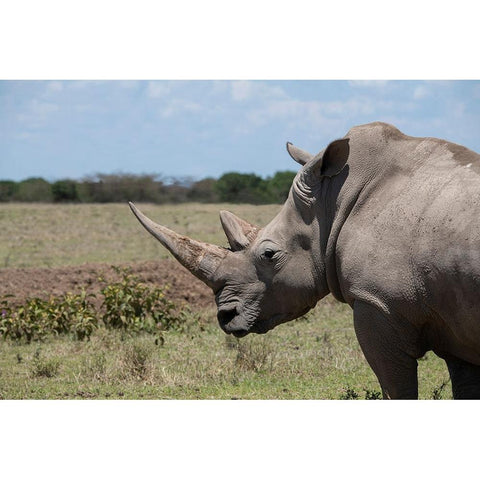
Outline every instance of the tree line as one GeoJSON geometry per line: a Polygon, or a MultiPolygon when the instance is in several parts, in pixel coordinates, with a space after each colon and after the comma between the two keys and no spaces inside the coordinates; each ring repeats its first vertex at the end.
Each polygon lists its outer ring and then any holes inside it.
{"type": "Polygon", "coordinates": [[[185,179],[162,179],[159,175],[149,174],[140,175],[128,174],[99,174],[79,180],[66,179],[50,182],[42,178],[34,177],[17,182],[9,180],[0,180],[0,202],[89,203],[101,203],[135,201],[160,204],[169,203],[195,202],[212,203],[222,202],[259,204],[282,203],[286,200],[291,185],[296,173],[291,171],[280,171],[265,179],[253,173],[247,174],[235,172],[226,173],[217,179],[207,178],[197,181],[185,179]]]}

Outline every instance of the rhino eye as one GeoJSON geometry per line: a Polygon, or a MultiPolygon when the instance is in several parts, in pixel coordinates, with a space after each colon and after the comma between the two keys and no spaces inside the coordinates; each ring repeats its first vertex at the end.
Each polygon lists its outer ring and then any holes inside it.
{"type": "Polygon", "coordinates": [[[270,249],[266,249],[264,253],[264,257],[266,257],[268,259],[272,259],[276,252],[270,249]]]}
{"type": "Polygon", "coordinates": [[[270,262],[277,260],[278,255],[280,251],[278,247],[277,249],[275,245],[268,244],[270,245],[264,245],[261,249],[259,253],[259,257],[265,261],[270,262]]]}

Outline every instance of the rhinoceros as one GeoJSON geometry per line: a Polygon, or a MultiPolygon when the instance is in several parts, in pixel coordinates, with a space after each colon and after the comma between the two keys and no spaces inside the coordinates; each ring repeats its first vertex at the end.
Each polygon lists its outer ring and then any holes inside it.
{"type": "Polygon", "coordinates": [[[187,238],[151,221],[132,204],[131,209],[143,226],[171,252],[176,259],[213,290],[218,308],[218,321],[224,332],[240,337],[252,332],[264,333],[278,325],[303,315],[329,293],[352,308],[355,333],[366,359],[378,378],[385,399],[418,399],[417,360],[431,350],[447,362],[454,398],[480,398],[480,155],[462,146],[439,139],[407,136],[391,125],[377,122],[354,127],[342,138],[334,141],[315,156],[287,142],[287,151],[302,167],[294,179],[288,198],[278,214],[266,227],[260,228],[226,211],[220,211],[220,219],[230,246],[229,250],[187,238]]]}

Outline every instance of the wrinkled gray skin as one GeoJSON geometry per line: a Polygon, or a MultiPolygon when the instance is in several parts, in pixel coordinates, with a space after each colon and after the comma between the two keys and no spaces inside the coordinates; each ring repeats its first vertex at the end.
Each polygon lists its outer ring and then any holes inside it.
{"type": "Polygon", "coordinates": [[[231,246],[230,250],[190,240],[150,221],[132,205],[132,209],[144,226],[171,251],[178,260],[212,288],[216,297],[219,324],[225,332],[240,337],[252,332],[264,333],[279,324],[301,316],[329,293],[352,306],[356,335],[367,360],[377,376],[385,398],[418,398],[417,360],[430,349],[446,361],[450,373],[454,398],[480,398],[480,155],[461,146],[437,139],[408,137],[388,124],[373,123],[352,128],[344,138],[333,142],[315,157],[287,143],[289,154],[303,167],[294,180],[288,199],[279,213],[265,228],[260,229],[228,212],[221,212],[221,221],[231,246]]]}

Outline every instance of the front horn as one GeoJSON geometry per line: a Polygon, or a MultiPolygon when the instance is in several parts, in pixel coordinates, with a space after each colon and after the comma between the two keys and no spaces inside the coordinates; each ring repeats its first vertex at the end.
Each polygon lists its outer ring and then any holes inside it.
{"type": "Polygon", "coordinates": [[[148,232],[161,242],[173,255],[176,259],[194,275],[214,290],[215,288],[214,274],[221,262],[227,254],[228,250],[214,245],[201,242],[182,236],[171,230],[161,225],[157,224],[144,215],[141,211],[137,209],[133,203],[129,202],[130,208],[136,217],[148,232]]]}

